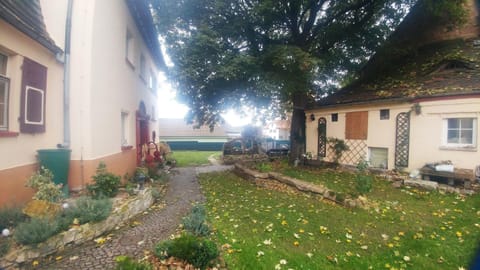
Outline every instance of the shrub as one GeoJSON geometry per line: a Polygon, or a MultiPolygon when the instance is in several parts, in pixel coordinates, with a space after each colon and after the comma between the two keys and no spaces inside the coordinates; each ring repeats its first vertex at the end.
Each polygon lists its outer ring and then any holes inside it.
{"type": "Polygon", "coordinates": [[[218,250],[214,242],[206,239],[198,238],[190,234],[184,234],[178,238],[161,243],[156,246],[154,252],[156,256],[160,258],[164,258],[172,256],[186,261],[191,264],[196,268],[205,269],[208,265],[213,259],[217,258],[218,254],[218,250]]]}
{"type": "Polygon", "coordinates": [[[0,258],[7,254],[10,249],[10,242],[9,238],[4,237],[0,237],[0,258]]]}
{"type": "Polygon", "coordinates": [[[357,170],[358,168],[359,172],[356,176],[356,189],[359,193],[359,194],[363,195],[371,191],[372,189],[372,176],[367,174],[368,163],[366,161],[362,160],[357,164],[357,170]]]}
{"type": "Polygon", "coordinates": [[[63,198],[63,194],[61,189],[61,185],[54,184],[53,179],[53,175],[51,171],[46,168],[42,166],[39,171],[35,172],[27,181],[27,186],[37,190],[33,198],[37,200],[43,200],[55,203],[59,201],[63,198]]]}
{"type": "Polygon", "coordinates": [[[327,140],[330,145],[330,150],[331,148],[334,152],[334,162],[335,164],[339,164],[339,160],[340,160],[344,152],[349,150],[349,148],[347,144],[346,144],[344,140],[332,137],[329,137],[327,140]]]}
{"type": "Polygon", "coordinates": [[[151,192],[152,194],[152,196],[155,201],[159,201],[162,196],[162,195],[161,191],[157,188],[153,187],[151,192]]]}
{"type": "Polygon", "coordinates": [[[271,172],[272,170],[272,165],[267,163],[261,162],[263,163],[260,163],[256,165],[256,169],[260,171],[261,172],[271,172]]]}
{"type": "Polygon", "coordinates": [[[197,205],[194,205],[190,214],[184,218],[183,219],[183,225],[185,230],[191,233],[196,236],[206,236],[210,233],[210,229],[206,223],[205,222],[205,218],[206,214],[204,206],[199,204],[195,204],[197,205]]]}
{"type": "Polygon", "coordinates": [[[24,222],[19,224],[16,228],[14,232],[14,237],[17,242],[24,245],[35,244],[42,242],[46,240],[57,232],[57,224],[55,221],[51,221],[47,219],[33,218],[28,222],[24,222]]]}
{"type": "Polygon", "coordinates": [[[14,227],[19,223],[25,221],[27,217],[22,211],[21,208],[17,207],[11,207],[9,208],[5,207],[0,209],[0,231],[4,229],[5,228],[10,228],[14,227]]]}
{"type": "Polygon", "coordinates": [[[94,184],[87,185],[87,189],[90,195],[95,198],[99,198],[103,196],[110,197],[114,197],[118,193],[120,182],[120,176],[117,176],[107,171],[106,166],[104,162],[100,162],[96,170],[96,174],[93,176],[94,184]]]}
{"type": "Polygon", "coordinates": [[[107,218],[112,210],[112,204],[111,200],[107,198],[101,199],[96,200],[88,197],[80,197],[72,206],[66,209],[59,219],[59,225],[63,230],[68,229],[68,226],[72,224],[73,220],[76,218],[80,224],[84,224],[90,222],[98,222],[107,218]]]}
{"type": "Polygon", "coordinates": [[[143,263],[135,261],[131,258],[127,256],[119,256],[115,258],[116,264],[116,270],[148,270],[152,269],[152,266],[146,263],[143,263]]]}

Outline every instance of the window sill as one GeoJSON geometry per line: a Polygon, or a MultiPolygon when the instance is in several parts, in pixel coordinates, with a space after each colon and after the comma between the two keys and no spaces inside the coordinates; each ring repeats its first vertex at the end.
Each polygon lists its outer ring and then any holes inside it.
{"type": "Polygon", "coordinates": [[[122,146],[121,149],[123,151],[127,151],[132,149],[134,147],[131,145],[125,145],[127,146],[122,146]]]}
{"type": "Polygon", "coordinates": [[[474,152],[478,151],[477,150],[477,148],[473,146],[440,146],[439,150],[456,151],[474,152]]]}
{"type": "Polygon", "coordinates": [[[17,137],[19,134],[19,132],[4,131],[0,131],[0,137],[17,137]]]}

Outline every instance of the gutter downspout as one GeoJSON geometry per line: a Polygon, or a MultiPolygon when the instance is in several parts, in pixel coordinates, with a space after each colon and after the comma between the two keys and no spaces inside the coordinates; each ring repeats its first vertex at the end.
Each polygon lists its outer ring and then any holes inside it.
{"type": "Polygon", "coordinates": [[[64,74],[64,96],[63,100],[64,116],[64,124],[63,141],[62,148],[70,148],[71,139],[70,134],[71,129],[70,128],[70,56],[71,38],[72,14],[73,4],[73,0],[68,0],[67,13],[66,18],[65,41],[65,51],[64,74]]]}

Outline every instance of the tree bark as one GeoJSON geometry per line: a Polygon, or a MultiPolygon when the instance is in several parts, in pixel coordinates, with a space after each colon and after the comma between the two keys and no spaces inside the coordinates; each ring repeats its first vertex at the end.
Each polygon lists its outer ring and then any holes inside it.
{"type": "Polygon", "coordinates": [[[292,164],[297,158],[302,161],[302,156],[305,152],[306,143],[305,128],[305,107],[307,103],[307,95],[304,93],[295,93],[293,96],[293,109],[291,125],[290,132],[290,153],[289,160],[292,164]]]}

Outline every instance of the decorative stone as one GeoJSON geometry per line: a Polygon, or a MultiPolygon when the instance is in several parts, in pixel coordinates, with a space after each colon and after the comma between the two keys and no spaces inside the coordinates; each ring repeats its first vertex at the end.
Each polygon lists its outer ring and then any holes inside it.
{"type": "Polygon", "coordinates": [[[429,190],[434,190],[438,189],[438,182],[421,180],[406,179],[405,181],[404,179],[404,184],[410,186],[422,188],[429,190]]]}
{"type": "Polygon", "coordinates": [[[8,237],[10,234],[10,230],[6,228],[2,230],[2,234],[4,237],[8,237]]]}

